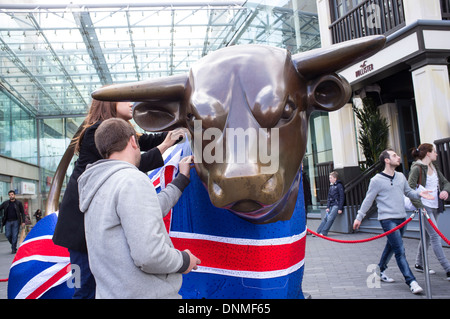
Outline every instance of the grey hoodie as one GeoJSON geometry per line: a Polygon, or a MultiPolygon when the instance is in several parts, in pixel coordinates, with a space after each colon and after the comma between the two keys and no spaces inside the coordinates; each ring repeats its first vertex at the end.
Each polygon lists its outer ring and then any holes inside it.
{"type": "Polygon", "coordinates": [[[163,222],[163,218],[176,203],[189,182],[188,178],[181,174],[162,192],[157,195],[153,185],[147,175],[141,172],[132,164],[117,160],[101,160],[87,167],[78,180],[80,203],[80,210],[85,213],[85,231],[90,267],[96,281],[96,298],[180,298],[179,291],[182,281],[181,272],[185,271],[189,264],[189,255],[174,248],[163,222]]]}
{"type": "Polygon", "coordinates": [[[409,186],[405,177],[401,172],[395,172],[394,176],[390,177],[381,173],[376,174],[370,181],[367,193],[356,217],[357,220],[362,221],[368,211],[371,207],[375,199],[378,211],[378,220],[393,219],[400,219],[406,217],[406,211],[404,205],[404,195],[412,199],[420,199],[419,191],[412,190],[409,186]]]}

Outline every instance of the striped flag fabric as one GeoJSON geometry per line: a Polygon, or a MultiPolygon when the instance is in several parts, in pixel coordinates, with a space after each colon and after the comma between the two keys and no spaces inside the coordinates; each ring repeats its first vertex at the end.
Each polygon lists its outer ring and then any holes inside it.
{"type": "MultiPolygon", "coordinates": [[[[259,225],[243,220],[227,210],[214,207],[209,200],[209,195],[194,169],[190,169],[191,181],[178,202],[164,219],[167,230],[175,247],[180,250],[189,249],[202,261],[197,270],[183,276],[183,284],[179,293],[186,299],[207,298],[245,298],[250,299],[273,298],[303,298],[301,287],[304,266],[306,230],[301,180],[299,184],[299,193],[292,218],[287,221],[259,225]]],[[[57,212],[45,217],[35,225],[19,248],[10,269],[8,288],[8,299],[54,299],[71,298],[73,294],[71,268],[68,250],[53,244],[52,237],[57,219],[57,212]]],[[[159,192],[178,175],[178,163],[183,156],[191,155],[189,142],[172,146],[164,155],[165,166],[148,173],[155,187],[159,192]]]]}
{"type": "Polygon", "coordinates": [[[58,211],[46,216],[37,223],[26,237],[20,246],[11,265],[8,282],[8,299],[68,299],[72,297],[74,288],[70,288],[71,268],[68,249],[55,245],[52,240],[53,235],[57,219],[58,211]]]}
{"type": "MultiPolygon", "coordinates": [[[[238,217],[227,210],[214,207],[211,203],[208,194],[195,169],[190,169],[191,181],[178,202],[165,218],[165,224],[175,248],[181,250],[188,249],[202,261],[197,270],[183,276],[183,283],[180,293],[185,299],[204,298],[303,298],[301,287],[304,265],[306,234],[302,184],[300,180],[299,192],[293,216],[290,220],[260,225],[253,224],[238,217]]],[[[177,162],[183,157],[191,154],[190,148],[186,142],[185,145],[176,145],[164,153],[165,166],[153,171],[149,175],[158,192],[177,175],[177,162]]],[[[299,173],[296,182],[301,177],[299,173]]]]}

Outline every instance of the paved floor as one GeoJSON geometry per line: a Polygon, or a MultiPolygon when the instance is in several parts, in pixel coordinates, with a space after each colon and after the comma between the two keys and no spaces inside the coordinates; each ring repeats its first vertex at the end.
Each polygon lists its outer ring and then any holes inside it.
{"type": "MultiPolygon", "coordinates": [[[[0,279],[4,279],[8,278],[10,266],[15,256],[11,253],[11,247],[9,243],[4,235],[4,233],[0,233],[0,279]]],[[[7,299],[7,282],[0,282],[0,299],[7,299]]]]}
{"type": "MultiPolygon", "coordinates": [[[[317,237],[313,237],[309,235],[306,242],[305,268],[302,287],[304,292],[310,295],[312,299],[350,299],[354,298],[365,299],[426,299],[425,288],[425,274],[413,271],[414,275],[425,292],[420,295],[414,295],[409,291],[409,287],[405,284],[404,279],[393,257],[386,272],[389,276],[395,279],[395,283],[385,283],[374,280],[374,268],[378,262],[386,242],[386,237],[364,243],[352,244],[336,243],[317,237]]],[[[430,275],[432,299],[450,298],[450,281],[446,280],[444,271],[437,260],[433,252],[429,251],[428,258],[431,269],[435,270],[436,274],[430,275]]],[[[404,243],[408,262],[413,268],[419,240],[404,238],[404,243]]],[[[375,235],[365,233],[345,234],[329,232],[328,236],[338,239],[349,240],[368,238],[375,235]]],[[[308,227],[315,232],[321,220],[308,219],[308,227]]],[[[445,255],[450,259],[450,248],[444,248],[445,255]]]]}
{"type": "MultiPolygon", "coordinates": [[[[356,244],[345,244],[332,242],[318,237],[307,236],[304,278],[303,283],[303,291],[314,299],[421,299],[426,299],[426,294],[414,295],[409,291],[393,257],[391,261],[387,273],[397,281],[392,283],[380,283],[374,279],[372,266],[377,264],[386,240],[382,238],[371,242],[356,244]]],[[[434,255],[430,251],[429,256],[430,267],[435,270],[436,274],[430,276],[432,295],[433,299],[450,299],[450,282],[444,278],[445,273],[434,255]]],[[[8,278],[9,268],[14,257],[11,253],[10,246],[4,235],[0,233],[0,279],[8,278]]],[[[408,262],[413,266],[418,240],[405,238],[404,240],[408,262]]],[[[334,238],[350,240],[372,237],[373,235],[365,233],[347,234],[342,234],[330,232],[329,236],[334,238]]],[[[7,299],[7,282],[0,282],[0,299],[7,299]]],[[[413,270],[419,284],[425,289],[425,279],[423,273],[418,273],[413,270]]],[[[320,221],[312,219],[308,221],[308,227],[315,231],[320,221]]],[[[450,259],[450,248],[444,248],[445,255],[450,259]]]]}

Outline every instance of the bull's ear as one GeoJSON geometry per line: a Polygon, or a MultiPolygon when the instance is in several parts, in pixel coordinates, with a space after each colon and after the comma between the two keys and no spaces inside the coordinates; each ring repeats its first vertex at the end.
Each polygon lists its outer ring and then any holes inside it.
{"type": "Polygon", "coordinates": [[[140,127],[147,131],[156,132],[172,130],[173,129],[186,126],[184,113],[181,108],[181,101],[169,101],[159,100],[161,101],[143,102],[137,102],[133,107],[133,119],[140,127]]]}
{"type": "Polygon", "coordinates": [[[345,105],[350,99],[352,92],[350,85],[346,79],[336,74],[329,74],[324,76],[323,76],[316,80],[309,81],[308,86],[308,104],[316,109],[324,111],[334,111],[345,105]]]}
{"type": "Polygon", "coordinates": [[[161,131],[170,130],[177,127],[185,126],[185,116],[182,107],[185,96],[188,79],[188,74],[179,75],[137,82],[106,86],[91,93],[94,99],[105,101],[128,101],[137,102],[134,107],[133,112],[133,117],[135,121],[139,126],[148,131],[161,131]]]}

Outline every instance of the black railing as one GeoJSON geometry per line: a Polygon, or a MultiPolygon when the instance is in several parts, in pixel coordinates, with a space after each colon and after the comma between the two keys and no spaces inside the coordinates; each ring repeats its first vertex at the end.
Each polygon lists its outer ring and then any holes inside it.
{"type": "Polygon", "coordinates": [[[441,8],[442,20],[450,20],[450,0],[442,0],[440,1],[441,5],[441,8]]]}
{"type": "MultiPolygon", "coordinates": [[[[449,182],[450,180],[450,137],[442,139],[441,139],[434,141],[438,155],[438,161],[442,172],[445,177],[449,182]]],[[[450,199],[449,198],[446,202],[446,203],[450,203],[450,199]]]]}
{"type": "MultiPolygon", "coordinates": [[[[332,34],[333,43],[337,43],[365,36],[379,34],[389,34],[405,25],[405,17],[404,13],[403,0],[366,0],[343,16],[335,21],[329,26],[332,34]]],[[[442,1],[447,2],[450,0],[443,0],[442,1]]]]}
{"type": "Polygon", "coordinates": [[[332,161],[328,162],[325,162],[317,164],[317,175],[315,179],[316,181],[316,185],[318,201],[320,202],[320,205],[326,205],[328,196],[329,188],[330,188],[329,175],[333,170],[334,165],[332,161]]]}
{"type": "Polygon", "coordinates": [[[349,221],[353,222],[358,210],[364,199],[367,192],[370,180],[374,175],[382,169],[382,163],[378,162],[368,168],[363,174],[357,177],[351,181],[345,184],[345,205],[347,208],[349,221]]]}

